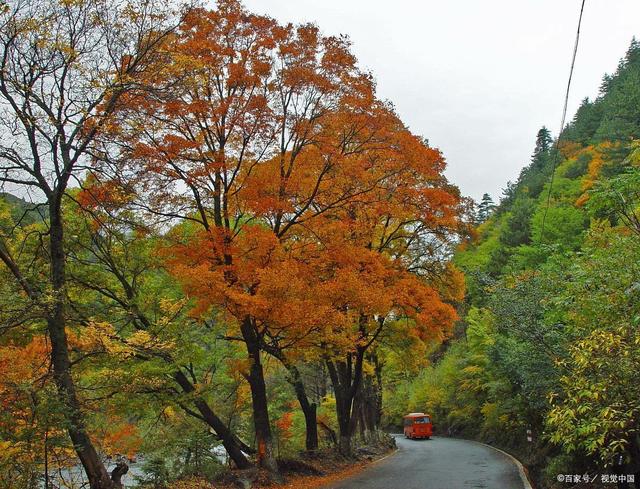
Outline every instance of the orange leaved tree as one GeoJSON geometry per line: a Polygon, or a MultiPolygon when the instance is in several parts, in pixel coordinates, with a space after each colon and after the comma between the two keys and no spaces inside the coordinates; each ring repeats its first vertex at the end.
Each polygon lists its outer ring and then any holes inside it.
{"type": "MultiPolygon", "coordinates": [[[[168,236],[173,244],[165,250],[168,266],[197,304],[193,315],[221,314],[229,325],[228,339],[244,342],[248,358],[243,373],[251,389],[258,463],[278,475],[269,417],[262,354],[266,349],[288,364],[297,357],[290,350],[323,352],[328,362],[342,369],[338,356],[354,359],[360,373],[363,353],[377,339],[389,315],[408,316],[421,328],[431,331],[450,324],[455,315],[427,279],[447,256],[438,248],[459,225],[460,199],[441,175],[444,165],[439,153],[408,132],[390,107],[376,99],[373,79],[358,69],[346,38],[322,36],[315,25],[280,25],[270,18],[249,13],[235,0],[220,0],[215,10],[193,10],[164,49],[162,76],[139,80],[146,89],[128,96],[113,120],[113,138],[118,141],[119,157],[104,158],[98,166],[137,194],[136,207],[175,225],[168,236]]],[[[344,411],[349,417],[360,374],[350,372],[348,386],[334,381],[336,391],[346,387],[344,411]]]]}

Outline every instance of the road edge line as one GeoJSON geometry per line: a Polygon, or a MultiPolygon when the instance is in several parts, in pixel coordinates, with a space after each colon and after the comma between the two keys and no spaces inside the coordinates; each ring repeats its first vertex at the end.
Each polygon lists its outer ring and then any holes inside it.
{"type": "Polygon", "coordinates": [[[396,454],[399,450],[400,449],[396,446],[392,451],[384,456],[384,457],[371,461],[368,465],[373,465],[378,463],[396,454]]]}
{"type": "Polygon", "coordinates": [[[493,449],[505,455],[509,458],[514,462],[518,469],[519,474],[524,486],[524,489],[533,489],[533,488],[526,474],[523,464],[519,460],[509,453],[491,445],[475,440],[469,440],[482,445],[493,449]]]}
{"type": "Polygon", "coordinates": [[[347,476],[343,478],[322,484],[318,486],[314,486],[314,489],[329,489],[336,484],[344,482],[356,476],[370,468],[372,466],[396,454],[400,451],[396,444],[396,447],[388,453],[382,457],[377,459],[371,460],[361,466],[361,470],[356,473],[347,476]]]}

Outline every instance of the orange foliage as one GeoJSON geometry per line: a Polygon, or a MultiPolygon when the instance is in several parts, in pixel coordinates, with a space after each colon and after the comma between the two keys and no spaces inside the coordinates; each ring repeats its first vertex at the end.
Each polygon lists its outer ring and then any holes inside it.
{"type": "Polygon", "coordinates": [[[584,206],[589,199],[589,190],[592,189],[599,178],[603,167],[606,163],[608,159],[605,153],[612,148],[615,143],[605,141],[596,146],[592,145],[585,148],[578,154],[587,154],[591,156],[591,159],[588,166],[588,171],[582,182],[582,187],[583,193],[577,200],[575,205],[579,207],[584,206]]]}
{"type": "Polygon", "coordinates": [[[459,273],[451,267],[445,267],[447,240],[462,229],[463,200],[442,174],[446,164],[441,154],[407,129],[389,105],[377,100],[372,76],[359,70],[345,37],[324,37],[315,25],[278,25],[273,19],[248,13],[237,0],[220,0],[216,10],[194,9],[166,47],[161,69],[165,78],[145,81],[160,88],[170,83],[172,91],[149,91],[128,97],[121,110],[138,120],[116,131],[130,149],[124,158],[149,206],[201,223],[201,230],[173,228],[171,245],[163,251],[169,268],[196,302],[195,316],[214,309],[225,314],[232,325],[251,318],[259,334],[274,335],[299,346],[330,342],[348,348],[365,339],[361,328],[363,316],[374,330],[379,316],[400,315],[412,318],[421,337],[441,337],[457,318],[447,301],[460,299],[464,287],[459,273]]]}
{"type": "MultiPolygon", "coordinates": [[[[377,99],[373,78],[358,68],[347,38],[323,36],[315,25],[280,25],[273,19],[248,13],[237,0],[219,0],[216,10],[193,9],[166,44],[154,79],[139,79],[149,89],[126,95],[115,117],[125,122],[109,126],[113,138],[120,141],[122,172],[131,177],[124,195],[136,189],[136,198],[158,215],[181,220],[185,224],[172,227],[161,253],[170,272],[178,279],[195,306],[192,315],[221,314],[233,337],[245,341],[249,362],[235,366],[251,383],[254,407],[264,412],[254,420],[267,419],[261,377],[260,352],[270,341],[293,360],[320,358],[322,354],[341,355],[370,347],[377,339],[386,319],[406,318],[411,335],[421,339],[444,338],[457,318],[450,301],[461,299],[463,284],[459,272],[446,264],[454,236],[462,231],[466,203],[444,177],[445,161],[440,153],[406,128],[390,105],[377,99]]],[[[260,454],[268,448],[268,423],[255,430],[260,454]]]]}
{"type": "Polygon", "coordinates": [[[562,156],[566,159],[575,158],[582,151],[583,147],[580,143],[573,141],[564,140],[559,143],[559,149],[562,156]]]}
{"type": "Polygon", "coordinates": [[[101,433],[97,433],[100,439],[98,443],[104,453],[111,456],[122,455],[132,459],[136,454],[142,444],[142,440],[135,425],[113,416],[109,416],[105,423],[101,433]]]}
{"type": "Polygon", "coordinates": [[[50,373],[50,349],[47,339],[43,336],[35,336],[25,345],[11,344],[0,346],[0,429],[2,436],[0,443],[0,463],[7,462],[18,465],[40,463],[43,456],[43,446],[45,438],[49,440],[49,455],[60,463],[74,463],[74,452],[68,447],[58,445],[60,439],[66,439],[60,417],[60,410],[50,401],[53,395],[52,381],[50,373]]]}
{"type": "Polygon", "coordinates": [[[291,428],[293,424],[293,412],[289,411],[284,413],[275,423],[279,431],[280,437],[285,440],[291,438],[292,434],[291,432],[291,428]]]}
{"type": "MultiPolygon", "coordinates": [[[[61,409],[57,404],[57,399],[51,371],[50,346],[46,336],[34,336],[29,343],[23,346],[11,344],[0,347],[0,407],[7,417],[0,415],[0,429],[5,440],[0,444],[6,456],[23,462],[28,460],[32,462],[38,461],[42,456],[45,437],[50,440],[57,439],[55,443],[50,441],[49,449],[51,460],[58,464],[76,464],[77,460],[71,447],[58,444],[65,439],[61,409]]],[[[110,415],[102,429],[96,428],[94,432],[98,438],[97,443],[105,453],[113,454],[117,453],[132,456],[140,445],[140,440],[134,426],[110,415]]],[[[76,349],[93,352],[109,336],[103,331],[109,328],[103,327],[94,330],[87,328],[87,334],[81,336],[69,331],[70,344],[76,349]]]]}
{"type": "Polygon", "coordinates": [[[50,349],[44,337],[39,336],[33,338],[26,346],[10,345],[0,347],[0,394],[0,404],[3,412],[12,412],[13,418],[10,422],[12,426],[3,428],[17,428],[29,424],[33,417],[32,409],[35,409],[30,393],[42,389],[48,378],[50,349]],[[20,410],[19,406],[24,406],[20,410]]]}

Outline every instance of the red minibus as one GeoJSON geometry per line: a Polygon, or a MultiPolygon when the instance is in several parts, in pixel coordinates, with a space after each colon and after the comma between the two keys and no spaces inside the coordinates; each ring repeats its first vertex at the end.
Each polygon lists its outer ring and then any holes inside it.
{"type": "Polygon", "coordinates": [[[407,438],[414,439],[421,438],[428,439],[432,436],[432,431],[433,429],[431,419],[429,415],[424,413],[411,413],[403,417],[404,425],[404,434],[407,438]]]}

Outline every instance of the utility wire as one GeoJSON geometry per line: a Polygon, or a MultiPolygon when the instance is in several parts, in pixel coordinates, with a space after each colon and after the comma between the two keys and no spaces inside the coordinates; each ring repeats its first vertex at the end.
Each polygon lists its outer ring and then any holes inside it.
{"type": "Polygon", "coordinates": [[[572,58],[567,86],[565,95],[564,104],[560,126],[560,129],[556,140],[552,170],[550,178],[546,205],[543,217],[540,235],[540,243],[544,243],[544,237],[545,225],[548,211],[550,206],[550,202],[556,167],[558,162],[559,154],[559,146],[562,133],[564,129],[566,118],[570,88],[576,59],[580,36],[580,31],[585,3],[586,0],[582,0],[572,58]]]}

